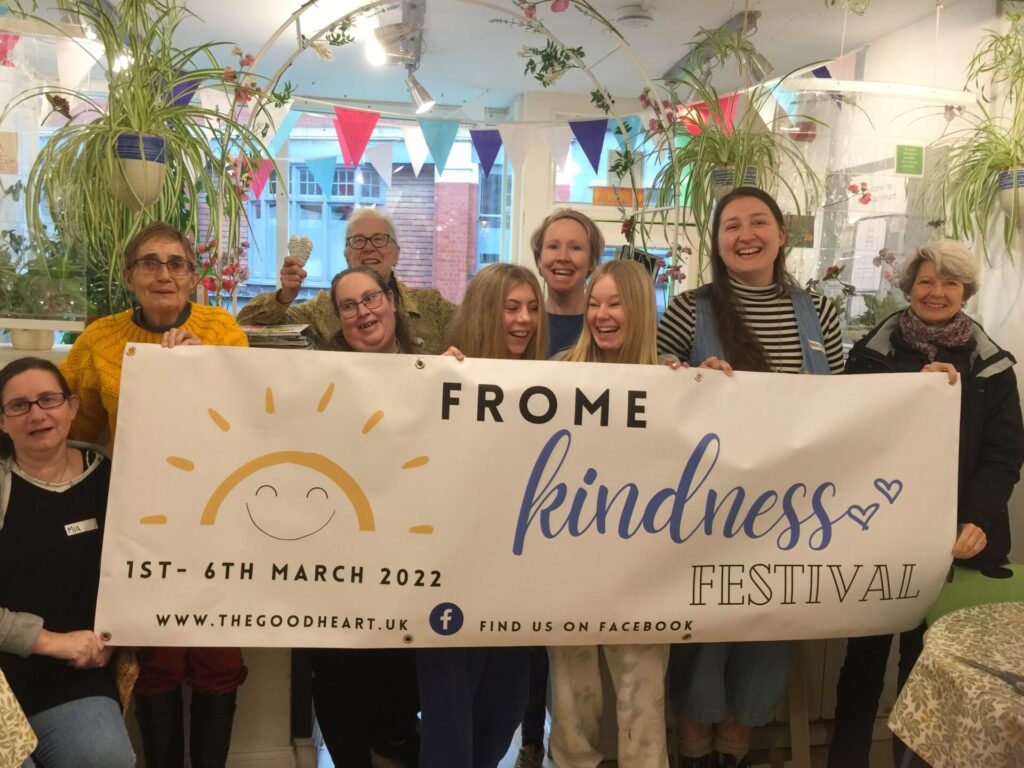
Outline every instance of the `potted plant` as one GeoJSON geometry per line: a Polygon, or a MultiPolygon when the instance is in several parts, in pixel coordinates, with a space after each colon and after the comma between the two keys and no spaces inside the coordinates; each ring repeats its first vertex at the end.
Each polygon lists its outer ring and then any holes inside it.
{"type": "Polygon", "coordinates": [[[980,243],[987,255],[987,233],[992,221],[1001,218],[1005,246],[1010,252],[1015,233],[1024,225],[1024,66],[1024,11],[1007,13],[1008,29],[1004,32],[989,30],[978,46],[968,68],[966,87],[974,86],[978,92],[977,113],[964,115],[971,125],[942,139],[936,146],[949,150],[939,165],[944,216],[949,234],[956,239],[970,238],[980,243]]]}
{"type": "Polygon", "coordinates": [[[86,307],[84,266],[81,261],[70,257],[60,241],[48,237],[30,246],[28,238],[12,229],[0,230],[0,302],[6,322],[12,325],[11,334],[13,346],[22,349],[46,349],[53,345],[54,332],[50,327],[19,328],[13,326],[20,320],[63,320],[80,321],[85,315],[86,307]]]}
{"type": "MultiPolygon", "coordinates": [[[[779,84],[754,84],[750,89],[723,97],[712,83],[712,71],[731,61],[738,63],[741,74],[756,67],[757,53],[743,30],[720,29],[702,30],[688,57],[693,66],[681,68],[666,86],[673,98],[663,101],[646,91],[640,100],[653,111],[648,138],[653,144],[655,153],[669,157],[654,179],[651,203],[659,207],[682,205],[689,209],[689,223],[695,227],[698,237],[697,247],[701,273],[710,250],[710,224],[715,203],[725,193],[740,185],[757,186],[773,193],[785,192],[782,203],[792,205],[798,213],[816,208],[821,184],[800,148],[781,129],[791,125],[791,118],[785,115],[765,120],[762,115],[775,113],[773,89],[779,84]],[[680,103],[677,94],[685,94],[686,105],[680,103]]],[[[803,121],[818,122],[811,118],[799,117],[803,121]]]]}
{"type": "MultiPolygon", "coordinates": [[[[89,28],[104,49],[99,59],[108,85],[106,100],[50,84],[24,91],[9,104],[0,119],[23,102],[42,96],[65,119],[36,157],[25,185],[27,228],[30,239],[37,244],[46,238],[43,207],[47,207],[61,242],[79,244],[86,251],[91,312],[104,315],[129,305],[120,283],[124,246],[142,226],[153,220],[165,220],[192,234],[197,243],[217,238],[222,221],[227,223],[229,249],[237,239],[251,164],[267,151],[247,118],[241,116],[242,106],[265,113],[267,102],[287,99],[287,93],[267,96],[244,68],[253,61],[236,48],[240,69],[221,65],[215,56],[218,42],[180,49],[174,42],[174,33],[189,12],[175,0],[121,0],[115,5],[89,0],[57,0],[58,11],[89,28]],[[192,97],[200,87],[221,89],[231,107],[223,111],[205,108],[192,97]],[[209,224],[200,226],[200,203],[210,207],[209,224]],[[145,181],[152,182],[152,189],[142,189],[145,181]]],[[[14,14],[46,22],[27,11],[18,0],[10,4],[14,14]]]]}

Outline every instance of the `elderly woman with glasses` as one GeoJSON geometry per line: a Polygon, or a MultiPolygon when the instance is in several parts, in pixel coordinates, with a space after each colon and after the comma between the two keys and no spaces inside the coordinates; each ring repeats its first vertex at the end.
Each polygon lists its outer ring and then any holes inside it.
{"type": "MultiPolygon", "coordinates": [[[[189,298],[199,279],[193,247],[183,233],[168,224],[157,222],[144,227],[126,247],[123,278],[136,297],[137,307],[92,322],[75,342],[61,368],[80,403],[72,428],[71,437],[95,442],[106,436],[112,446],[116,427],[123,352],[128,343],[153,343],[168,347],[195,344],[248,347],[247,338],[235,319],[225,309],[195,304],[189,298]]],[[[239,648],[157,648],[139,650],[140,676],[135,688],[137,717],[142,735],[146,764],[150,768],[181,768],[184,761],[182,681],[192,686],[190,748],[192,768],[224,767],[229,749],[237,689],[247,675],[239,648]]]]}
{"type": "MultiPolygon", "coordinates": [[[[395,270],[400,252],[394,221],[384,210],[369,207],[355,209],[347,224],[344,254],[349,267],[364,266],[373,269],[386,281],[395,298],[397,308],[407,315],[413,339],[425,353],[440,353],[444,348],[444,338],[456,308],[436,290],[428,288],[408,288],[396,279],[395,270]]],[[[239,322],[260,324],[301,323],[309,324],[316,346],[321,349],[336,349],[333,342],[341,328],[329,291],[321,291],[313,298],[297,304],[293,304],[307,275],[302,260],[289,256],[284,261],[280,274],[281,288],[277,292],[258,295],[238,313],[239,322]]]]}
{"type": "MultiPolygon", "coordinates": [[[[114,680],[107,666],[113,650],[93,630],[100,567],[100,556],[111,464],[96,447],[66,441],[79,404],[56,367],[48,361],[29,357],[12,361],[0,371],[0,559],[4,571],[0,583],[0,671],[6,676],[39,741],[26,765],[65,768],[76,766],[133,767],[135,758],[122,717],[114,680]]],[[[6,752],[0,743],[0,764],[6,752]]]]}
{"type": "MultiPolygon", "coordinates": [[[[1008,501],[1019,478],[1024,452],[1024,428],[1012,354],[1000,348],[976,321],[964,314],[963,305],[978,289],[978,259],[965,245],[952,240],[939,240],[917,249],[904,268],[899,282],[910,306],[888,317],[853,346],[846,364],[846,373],[899,373],[930,372],[947,374],[951,384],[961,379],[957,528],[948,532],[956,564],[987,572],[1008,562],[1010,535],[1008,501]]],[[[838,683],[834,735],[828,758],[828,768],[868,768],[875,718],[893,638],[892,634],[850,638],[838,683]]],[[[897,684],[901,689],[923,648],[923,624],[900,634],[897,684]]],[[[922,765],[896,737],[893,742],[894,765],[922,765]]]]}

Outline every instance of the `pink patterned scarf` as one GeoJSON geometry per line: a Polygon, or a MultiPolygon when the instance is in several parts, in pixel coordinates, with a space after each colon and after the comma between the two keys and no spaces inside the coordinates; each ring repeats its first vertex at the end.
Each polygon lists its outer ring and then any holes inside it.
{"type": "Polygon", "coordinates": [[[961,309],[946,325],[939,326],[926,324],[917,317],[909,307],[900,317],[899,326],[904,340],[913,348],[924,354],[930,362],[934,360],[940,348],[955,349],[963,346],[973,337],[973,324],[961,309]]]}

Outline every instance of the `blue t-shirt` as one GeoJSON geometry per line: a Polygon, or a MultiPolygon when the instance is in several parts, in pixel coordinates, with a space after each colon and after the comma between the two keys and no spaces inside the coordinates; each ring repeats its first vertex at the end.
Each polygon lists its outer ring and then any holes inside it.
{"type": "Polygon", "coordinates": [[[547,316],[549,324],[549,341],[548,358],[574,345],[582,332],[584,314],[567,315],[549,314],[547,316]]]}

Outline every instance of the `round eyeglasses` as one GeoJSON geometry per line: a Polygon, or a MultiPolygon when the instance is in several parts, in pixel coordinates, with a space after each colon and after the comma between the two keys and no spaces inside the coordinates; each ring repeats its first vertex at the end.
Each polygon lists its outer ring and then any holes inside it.
{"type": "Polygon", "coordinates": [[[183,276],[191,272],[196,266],[184,258],[174,257],[166,261],[162,261],[152,257],[142,257],[131,264],[129,269],[135,269],[144,274],[153,275],[158,273],[162,267],[166,267],[170,275],[175,276],[183,276]]]}
{"type": "Polygon", "coordinates": [[[57,408],[66,402],[69,396],[61,392],[47,393],[34,400],[22,399],[16,399],[3,404],[0,409],[4,416],[11,417],[15,417],[27,414],[31,409],[33,405],[38,405],[41,409],[48,410],[57,408]]]}
{"type": "Polygon", "coordinates": [[[378,290],[366,294],[361,301],[344,301],[338,305],[338,312],[341,318],[350,319],[357,316],[359,305],[363,305],[369,310],[376,309],[381,305],[386,292],[382,290],[378,290]]]}
{"type": "Polygon", "coordinates": [[[368,237],[359,235],[347,237],[345,241],[346,247],[358,250],[363,249],[368,241],[375,247],[380,248],[385,247],[394,240],[389,234],[383,233],[378,233],[368,237]]]}

